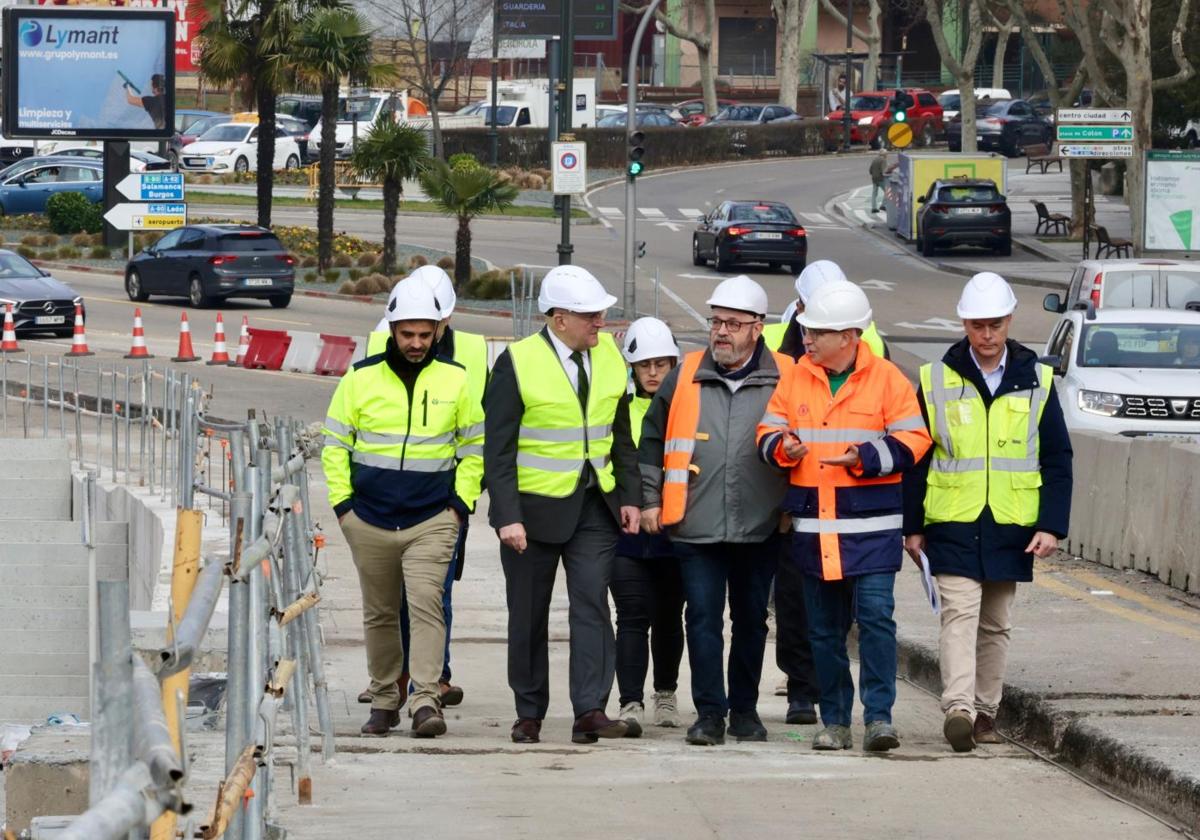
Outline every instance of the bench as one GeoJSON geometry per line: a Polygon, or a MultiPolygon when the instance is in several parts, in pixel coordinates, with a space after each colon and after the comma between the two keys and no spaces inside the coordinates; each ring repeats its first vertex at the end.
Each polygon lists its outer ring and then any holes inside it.
{"type": "Polygon", "coordinates": [[[1039,166],[1042,174],[1046,173],[1049,165],[1057,163],[1058,171],[1062,172],[1063,159],[1060,155],[1052,153],[1052,147],[1047,144],[1038,144],[1026,147],[1027,162],[1026,173],[1027,175],[1034,166],[1039,166]]]}
{"type": "MultiPolygon", "coordinates": [[[[350,161],[334,161],[334,169],[335,189],[348,194],[354,199],[362,188],[381,188],[381,184],[371,183],[356,172],[350,161]]],[[[309,167],[309,179],[308,200],[315,200],[319,190],[319,161],[309,167]]]]}
{"type": "Polygon", "coordinates": [[[1030,199],[1036,210],[1038,218],[1035,235],[1044,233],[1064,236],[1068,234],[1071,223],[1071,218],[1060,213],[1050,213],[1044,203],[1034,199],[1030,199]]]}
{"type": "Polygon", "coordinates": [[[1114,254],[1118,257],[1129,257],[1132,245],[1131,240],[1110,237],[1105,227],[1100,225],[1093,225],[1091,229],[1096,241],[1095,259],[1099,259],[1102,255],[1107,257],[1114,254]]]}

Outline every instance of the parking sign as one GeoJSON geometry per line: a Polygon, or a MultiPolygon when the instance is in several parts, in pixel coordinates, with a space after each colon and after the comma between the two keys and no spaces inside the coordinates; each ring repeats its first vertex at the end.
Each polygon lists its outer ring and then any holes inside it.
{"type": "Polygon", "coordinates": [[[557,195],[580,195],[586,191],[586,142],[554,142],[552,146],[552,192],[557,195]]]}

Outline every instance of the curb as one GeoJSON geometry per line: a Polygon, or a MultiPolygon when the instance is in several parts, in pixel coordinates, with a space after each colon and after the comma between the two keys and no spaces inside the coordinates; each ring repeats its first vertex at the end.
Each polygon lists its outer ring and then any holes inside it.
{"type": "MultiPolygon", "coordinates": [[[[1056,710],[1046,694],[1006,683],[998,720],[1018,743],[1047,751],[1055,758],[1156,813],[1163,813],[1187,826],[1200,826],[1200,781],[1181,775],[1148,753],[1140,751],[1065,712],[1056,710]]],[[[937,648],[897,635],[900,673],[918,686],[939,696],[942,688],[937,648]]]]}
{"type": "MultiPolygon", "coordinates": [[[[545,217],[539,216],[496,215],[487,214],[474,217],[479,220],[514,221],[561,224],[561,218],[557,216],[545,217]]],[[[222,211],[238,210],[243,207],[253,210],[253,205],[230,205],[197,203],[196,207],[218,214],[222,211]]],[[[405,211],[397,211],[396,218],[435,218],[445,216],[439,211],[419,212],[405,211]]],[[[589,215],[588,217],[572,218],[571,225],[587,225],[598,224],[597,220],[589,215]]],[[[336,209],[360,214],[373,213],[382,213],[382,211],[369,208],[357,209],[350,207],[340,207],[336,209]]],[[[296,205],[275,205],[276,209],[286,210],[291,209],[305,209],[296,205]]],[[[208,215],[198,211],[197,215],[208,215]]]]}

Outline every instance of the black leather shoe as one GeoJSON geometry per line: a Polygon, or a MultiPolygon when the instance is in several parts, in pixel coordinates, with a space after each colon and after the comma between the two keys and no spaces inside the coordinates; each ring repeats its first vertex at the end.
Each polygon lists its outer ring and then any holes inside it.
{"type": "Polygon", "coordinates": [[[413,718],[412,730],[415,737],[430,738],[445,734],[447,730],[443,715],[437,708],[430,706],[423,706],[415,711],[413,718]]]}
{"type": "Polygon", "coordinates": [[[789,702],[785,718],[786,723],[792,725],[812,725],[817,723],[818,719],[814,703],[806,700],[794,700],[789,702]]]}
{"type": "Polygon", "coordinates": [[[695,723],[689,728],[685,737],[686,742],[693,745],[707,746],[720,745],[724,744],[724,738],[726,729],[724,719],[715,715],[700,716],[695,723]]]}
{"type": "Polygon", "coordinates": [[[738,742],[761,742],[767,740],[767,731],[756,712],[744,712],[730,711],[728,733],[736,738],[738,742]]]}
{"type": "Polygon", "coordinates": [[[625,736],[628,730],[628,724],[622,720],[613,720],[607,717],[602,709],[594,709],[576,718],[572,731],[572,743],[594,743],[600,738],[621,738],[625,736]]]}
{"type": "Polygon", "coordinates": [[[511,733],[511,739],[514,743],[525,744],[535,744],[540,742],[540,732],[542,721],[538,719],[528,718],[520,718],[514,723],[511,733]]]}
{"type": "Polygon", "coordinates": [[[400,715],[398,710],[386,710],[372,708],[367,722],[363,724],[360,731],[364,735],[380,737],[387,736],[391,729],[395,728],[400,722],[400,715]]]}

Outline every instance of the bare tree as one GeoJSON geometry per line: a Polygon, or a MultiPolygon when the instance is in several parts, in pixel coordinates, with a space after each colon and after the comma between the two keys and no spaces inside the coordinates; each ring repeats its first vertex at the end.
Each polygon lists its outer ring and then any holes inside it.
{"type": "MultiPolygon", "coordinates": [[[[702,96],[704,100],[705,113],[711,115],[717,112],[717,99],[712,57],[712,36],[716,29],[716,0],[703,0],[703,14],[701,25],[690,28],[671,18],[664,12],[662,3],[655,12],[655,19],[662,24],[668,33],[675,37],[692,43],[697,49],[702,96]]],[[[639,14],[643,13],[648,4],[644,2],[633,3],[621,2],[620,9],[628,13],[639,14]]],[[[627,83],[633,84],[637,81],[630,79],[627,83]]]]}
{"type": "Polygon", "coordinates": [[[993,58],[992,88],[1005,88],[1004,73],[1007,48],[1010,37],[1015,27],[1015,17],[1010,13],[1002,20],[997,7],[988,6],[988,14],[997,31],[997,39],[995,51],[993,58]]]}
{"type": "MultiPolygon", "coordinates": [[[[862,30],[856,24],[853,28],[853,36],[866,43],[868,58],[864,68],[862,90],[874,90],[877,85],[882,41],[881,22],[881,9],[879,0],[867,0],[867,30],[862,30]]],[[[844,29],[847,21],[845,12],[835,6],[833,0],[820,0],[824,8],[844,29]]]]}
{"type": "Polygon", "coordinates": [[[772,0],[772,7],[778,20],[781,24],[781,57],[779,70],[780,88],[780,103],[796,109],[798,105],[799,82],[801,69],[800,64],[800,47],[805,24],[816,0],[772,0]]]}
{"type": "Polygon", "coordinates": [[[975,85],[975,68],[982,43],[982,0],[925,0],[925,13],[943,64],[951,73],[958,85],[960,99],[961,147],[962,152],[977,152],[977,143],[975,85]],[[948,43],[943,27],[943,20],[951,21],[961,29],[965,12],[967,43],[961,57],[955,54],[948,43]]]}

